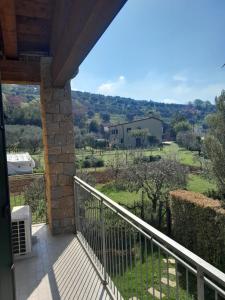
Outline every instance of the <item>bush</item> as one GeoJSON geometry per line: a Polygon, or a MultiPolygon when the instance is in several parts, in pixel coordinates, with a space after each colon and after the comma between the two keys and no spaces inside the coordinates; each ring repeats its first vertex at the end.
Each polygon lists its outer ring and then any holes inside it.
{"type": "Polygon", "coordinates": [[[88,168],[95,167],[93,168],[102,167],[104,166],[104,162],[101,158],[97,158],[94,156],[87,156],[86,155],[85,160],[82,161],[82,167],[84,168],[88,168]]]}
{"type": "Polygon", "coordinates": [[[33,215],[34,213],[36,218],[42,220],[45,218],[46,214],[46,208],[45,189],[44,178],[39,178],[31,183],[29,186],[24,189],[24,197],[25,201],[24,202],[25,205],[29,205],[33,215]]]}
{"type": "Polygon", "coordinates": [[[91,166],[91,161],[89,159],[85,159],[82,163],[82,167],[85,168],[90,168],[91,166]]]}
{"type": "Polygon", "coordinates": [[[151,156],[146,156],[134,158],[134,163],[136,164],[141,162],[143,163],[147,162],[148,163],[158,161],[161,159],[161,156],[159,155],[154,156],[150,155],[151,156]]]}
{"type": "Polygon", "coordinates": [[[201,194],[182,190],[177,190],[170,193],[172,198],[171,202],[173,225],[172,233],[175,240],[224,272],[225,268],[225,209],[223,209],[220,201],[208,198],[201,194]]]}

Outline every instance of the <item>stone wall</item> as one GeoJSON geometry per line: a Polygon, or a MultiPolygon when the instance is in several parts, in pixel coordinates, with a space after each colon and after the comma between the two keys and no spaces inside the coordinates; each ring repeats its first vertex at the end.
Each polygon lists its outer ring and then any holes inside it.
{"type": "Polygon", "coordinates": [[[175,240],[207,261],[220,269],[224,272],[225,270],[225,210],[222,206],[220,201],[208,198],[201,194],[182,190],[178,190],[170,193],[171,197],[172,223],[172,229],[173,237],[175,240]]]}
{"type": "Polygon", "coordinates": [[[9,181],[9,187],[10,195],[18,195],[22,193],[23,193],[24,189],[25,188],[29,186],[32,182],[40,178],[44,178],[44,174],[25,174],[23,175],[13,175],[8,177],[9,181]]]}

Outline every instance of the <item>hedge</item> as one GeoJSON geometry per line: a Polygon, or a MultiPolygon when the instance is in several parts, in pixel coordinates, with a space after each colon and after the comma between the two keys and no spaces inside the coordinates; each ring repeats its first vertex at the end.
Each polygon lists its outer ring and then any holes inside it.
{"type": "Polygon", "coordinates": [[[182,190],[178,190],[170,192],[171,198],[172,224],[172,233],[175,240],[204,259],[218,268],[225,272],[225,210],[221,205],[220,201],[211,199],[201,194],[182,190]]]}

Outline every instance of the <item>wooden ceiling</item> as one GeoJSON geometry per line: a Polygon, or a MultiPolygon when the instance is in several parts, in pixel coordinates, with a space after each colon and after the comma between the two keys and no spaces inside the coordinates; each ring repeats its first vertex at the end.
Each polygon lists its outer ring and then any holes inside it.
{"type": "Polygon", "coordinates": [[[53,82],[55,86],[63,86],[67,80],[71,79],[78,71],[79,66],[101,36],[127,0],[0,0],[0,69],[2,82],[13,83],[40,83],[40,58],[43,56],[53,56],[52,68],[53,82]]]}

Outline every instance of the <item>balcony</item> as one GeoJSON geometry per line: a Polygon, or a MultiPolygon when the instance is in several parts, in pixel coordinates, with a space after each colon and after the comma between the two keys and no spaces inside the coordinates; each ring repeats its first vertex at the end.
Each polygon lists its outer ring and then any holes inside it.
{"type": "Polygon", "coordinates": [[[77,177],[74,178],[76,200],[76,222],[77,234],[53,236],[49,233],[47,225],[33,225],[34,240],[33,253],[28,258],[17,260],[15,264],[16,285],[17,299],[133,299],[185,299],[214,300],[225,299],[225,274],[134,215],[77,177]]]}
{"type": "Polygon", "coordinates": [[[32,226],[33,236],[35,237],[32,254],[29,258],[16,260],[15,267],[16,291],[17,300],[34,299],[48,300],[53,299],[110,299],[109,295],[106,288],[102,283],[86,254],[76,235],[71,234],[56,236],[51,235],[46,224],[38,224],[32,226]]]}

